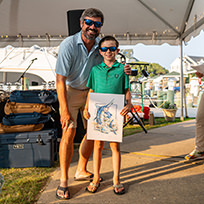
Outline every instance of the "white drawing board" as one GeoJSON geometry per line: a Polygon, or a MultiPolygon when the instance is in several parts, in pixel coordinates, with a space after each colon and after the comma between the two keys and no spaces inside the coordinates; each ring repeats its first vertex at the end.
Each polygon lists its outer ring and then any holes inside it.
{"type": "Polygon", "coordinates": [[[90,140],[110,141],[115,142],[122,142],[123,128],[123,116],[119,115],[124,106],[124,95],[120,94],[106,94],[94,93],[90,93],[89,96],[89,111],[90,117],[88,121],[87,132],[87,139],[90,140]]]}

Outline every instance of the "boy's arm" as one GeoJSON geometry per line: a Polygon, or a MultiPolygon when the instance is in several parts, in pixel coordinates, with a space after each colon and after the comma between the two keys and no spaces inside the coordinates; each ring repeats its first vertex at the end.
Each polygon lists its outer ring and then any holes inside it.
{"type": "Polygon", "coordinates": [[[87,121],[89,119],[90,115],[88,111],[89,95],[89,93],[93,93],[95,91],[91,89],[90,89],[88,94],[87,97],[85,107],[83,112],[83,116],[87,121]]]}
{"type": "Polygon", "coordinates": [[[127,90],[126,88],[125,97],[127,103],[120,113],[123,117],[124,116],[131,110],[131,94],[129,88],[127,90]]]}

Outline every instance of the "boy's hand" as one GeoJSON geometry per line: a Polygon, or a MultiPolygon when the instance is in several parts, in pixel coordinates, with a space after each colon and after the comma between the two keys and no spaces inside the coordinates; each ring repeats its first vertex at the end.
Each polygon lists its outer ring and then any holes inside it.
{"type": "Polygon", "coordinates": [[[88,109],[84,109],[83,113],[83,117],[87,120],[90,118],[90,113],[89,115],[88,109]]]}
{"type": "Polygon", "coordinates": [[[131,104],[127,104],[122,110],[120,113],[123,117],[124,116],[129,113],[129,112],[131,109],[131,104]]]}

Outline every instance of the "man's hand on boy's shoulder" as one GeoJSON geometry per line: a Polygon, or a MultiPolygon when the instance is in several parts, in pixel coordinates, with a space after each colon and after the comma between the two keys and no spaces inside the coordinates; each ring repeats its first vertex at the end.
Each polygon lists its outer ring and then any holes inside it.
{"type": "Polygon", "coordinates": [[[126,64],[124,67],[124,70],[127,75],[131,75],[131,69],[130,65],[126,64]]]}

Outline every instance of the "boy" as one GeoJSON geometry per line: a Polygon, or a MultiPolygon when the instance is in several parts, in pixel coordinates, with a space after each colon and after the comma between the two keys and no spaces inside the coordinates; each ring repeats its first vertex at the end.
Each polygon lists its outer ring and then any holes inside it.
{"type": "MultiPolygon", "coordinates": [[[[119,45],[118,41],[114,37],[110,36],[105,36],[99,43],[99,51],[102,56],[104,60],[101,64],[94,66],[91,71],[87,85],[90,89],[89,93],[92,92],[100,93],[119,94],[125,94],[127,105],[123,109],[120,114],[123,116],[127,114],[130,110],[131,106],[131,96],[129,88],[129,78],[124,72],[124,66],[118,62],[115,58],[119,51],[118,47],[119,45]]],[[[125,188],[120,182],[119,176],[121,159],[120,150],[120,143],[114,142],[110,142],[110,146],[112,151],[113,167],[114,174],[113,179],[113,190],[115,194],[120,195],[125,193],[125,188]]],[[[99,174],[102,156],[102,152],[104,145],[104,141],[94,141],[94,152],[93,156],[94,170],[94,177],[92,182],[87,186],[86,190],[92,193],[96,192],[100,184],[100,179],[99,174]]],[[[88,96],[86,104],[83,114],[87,120],[89,119],[88,106],[88,96]]]]}

